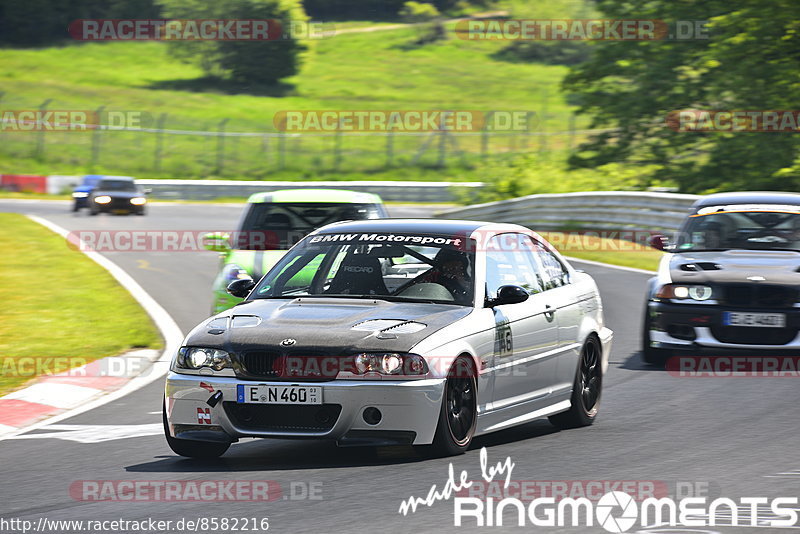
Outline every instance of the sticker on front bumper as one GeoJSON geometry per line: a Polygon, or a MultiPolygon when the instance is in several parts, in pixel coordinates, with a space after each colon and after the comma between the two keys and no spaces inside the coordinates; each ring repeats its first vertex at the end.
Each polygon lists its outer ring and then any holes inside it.
{"type": "Polygon", "coordinates": [[[210,408],[197,408],[197,413],[198,423],[202,425],[203,424],[212,424],[211,419],[210,408]]]}

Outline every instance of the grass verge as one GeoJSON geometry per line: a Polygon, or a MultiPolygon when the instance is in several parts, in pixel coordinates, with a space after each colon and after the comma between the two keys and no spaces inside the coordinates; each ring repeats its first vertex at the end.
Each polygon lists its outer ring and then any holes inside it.
{"type": "Polygon", "coordinates": [[[648,246],[622,240],[583,235],[576,233],[554,232],[540,232],[540,235],[549,241],[563,255],[575,258],[652,271],[656,271],[663,253],[648,246]]]}
{"type": "Polygon", "coordinates": [[[0,235],[0,273],[0,301],[5,303],[0,314],[0,396],[34,378],[37,370],[55,374],[106,356],[115,355],[133,348],[160,348],[162,343],[155,325],[125,289],[107,272],[81,253],[68,248],[61,237],[19,214],[0,213],[0,225],[4,230],[0,235]]]}

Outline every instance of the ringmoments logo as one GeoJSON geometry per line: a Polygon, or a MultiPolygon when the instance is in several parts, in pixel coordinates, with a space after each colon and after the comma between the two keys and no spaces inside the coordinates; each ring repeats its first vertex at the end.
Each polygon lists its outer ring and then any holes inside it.
{"type": "MultiPolygon", "coordinates": [[[[707,496],[691,496],[682,498],[662,497],[659,485],[651,481],[618,481],[616,488],[599,495],[577,497],[551,494],[542,497],[547,491],[541,488],[533,499],[523,499],[518,496],[492,497],[485,493],[479,497],[469,495],[472,486],[501,485],[507,492],[514,482],[511,475],[516,464],[509,457],[493,465],[489,463],[486,448],[480,450],[480,479],[473,479],[467,471],[462,469],[457,476],[451,462],[448,468],[448,477],[443,486],[432,485],[425,498],[412,496],[401,502],[398,512],[404,516],[416,512],[424,506],[430,507],[441,501],[453,500],[454,527],[530,526],[537,527],[601,527],[608,532],[652,532],[646,529],[669,527],[713,527],[718,525],[752,527],[798,527],[797,497],[743,497],[736,500],[722,497],[712,499],[707,496]]],[[[583,491],[589,489],[590,483],[566,485],[583,491]]],[[[604,487],[601,481],[592,481],[591,488],[604,487]]]]}

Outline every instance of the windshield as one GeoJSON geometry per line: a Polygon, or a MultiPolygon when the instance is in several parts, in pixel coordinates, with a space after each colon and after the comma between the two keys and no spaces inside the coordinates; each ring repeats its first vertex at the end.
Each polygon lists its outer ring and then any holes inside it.
{"type": "Polygon", "coordinates": [[[133,181],[125,180],[101,180],[97,186],[98,190],[103,191],[136,191],[136,187],[133,181]]]}
{"type": "Polygon", "coordinates": [[[676,252],[693,252],[707,250],[747,249],[754,250],[772,249],[800,251],[800,206],[716,206],[702,209],[696,214],[691,216],[678,237],[676,245],[676,252]]]}
{"type": "Polygon", "coordinates": [[[247,250],[287,250],[297,243],[308,234],[318,228],[334,222],[349,220],[376,219],[382,216],[380,205],[372,204],[346,203],[255,203],[250,205],[241,225],[240,232],[236,239],[235,248],[247,250]]]}
{"type": "Polygon", "coordinates": [[[357,234],[328,234],[312,236],[288,253],[262,280],[251,294],[252,298],[338,297],[445,303],[472,306],[474,291],[474,254],[462,250],[464,240],[435,235],[357,234]]]}

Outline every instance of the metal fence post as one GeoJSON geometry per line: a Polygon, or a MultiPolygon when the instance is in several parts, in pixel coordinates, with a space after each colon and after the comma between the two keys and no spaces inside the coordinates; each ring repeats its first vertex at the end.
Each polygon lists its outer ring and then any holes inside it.
{"type": "Polygon", "coordinates": [[[493,117],[494,111],[491,111],[487,113],[485,121],[481,134],[481,156],[485,158],[489,153],[490,129],[491,131],[490,121],[493,117]]]}
{"type": "Polygon", "coordinates": [[[548,97],[547,90],[543,88],[541,95],[542,100],[540,108],[541,110],[539,144],[539,153],[544,154],[547,150],[547,143],[546,126],[548,97]]]}
{"type": "MultiPolygon", "coordinates": [[[[41,161],[44,154],[45,138],[45,128],[40,124],[38,124],[39,130],[34,154],[34,158],[41,161]]],[[[51,99],[46,99],[39,107],[39,111],[43,113],[46,109],[47,105],[53,100],[51,99]]]]}
{"type": "Polygon", "coordinates": [[[158,173],[161,169],[161,163],[163,144],[163,131],[164,125],[167,115],[166,113],[161,113],[157,121],[156,128],[156,138],[154,156],[154,170],[158,173]]]}
{"type": "Polygon", "coordinates": [[[278,165],[279,169],[285,169],[285,150],[286,138],[285,140],[286,134],[281,132],[278,136],[278,151],[279,149],[278,160],[279,158],[278,165]]]}
{"type": "Polygon", "coordinates": [[[386,158],[386,167],[391,167],[393,162],[394,151],[393,140],[393,132],[390,128],[388,131],[387,129],[386,158]]]}
{"type": "Polygon", "coordinates": [[[340,166],[342,157],[342,151],[341,147],[342,137],[342,131],[340,126],[336,131],[334,135],[334,170],[338,170],[340,166]]]}
{"type": "Polygon", "coordinates": [[[224,137],[225,125],[229,120],[228,118],[224,118],[218,125],[217,150],[217,160],[216,165],[215,174],[222,175],[224,166],[224,137]]]}
{"type": "MultiPolygon", "coordinates": [[[[102,126],[101,124],[96,124],[92,133],[91,146],[91,153],[90,170],[93,172],[99,158],[100,146],[100,141],[102,126]]],[[[105,107],[106,106],[100,106],[95,111],[96,117],[99,119],[105,107]]]]}

